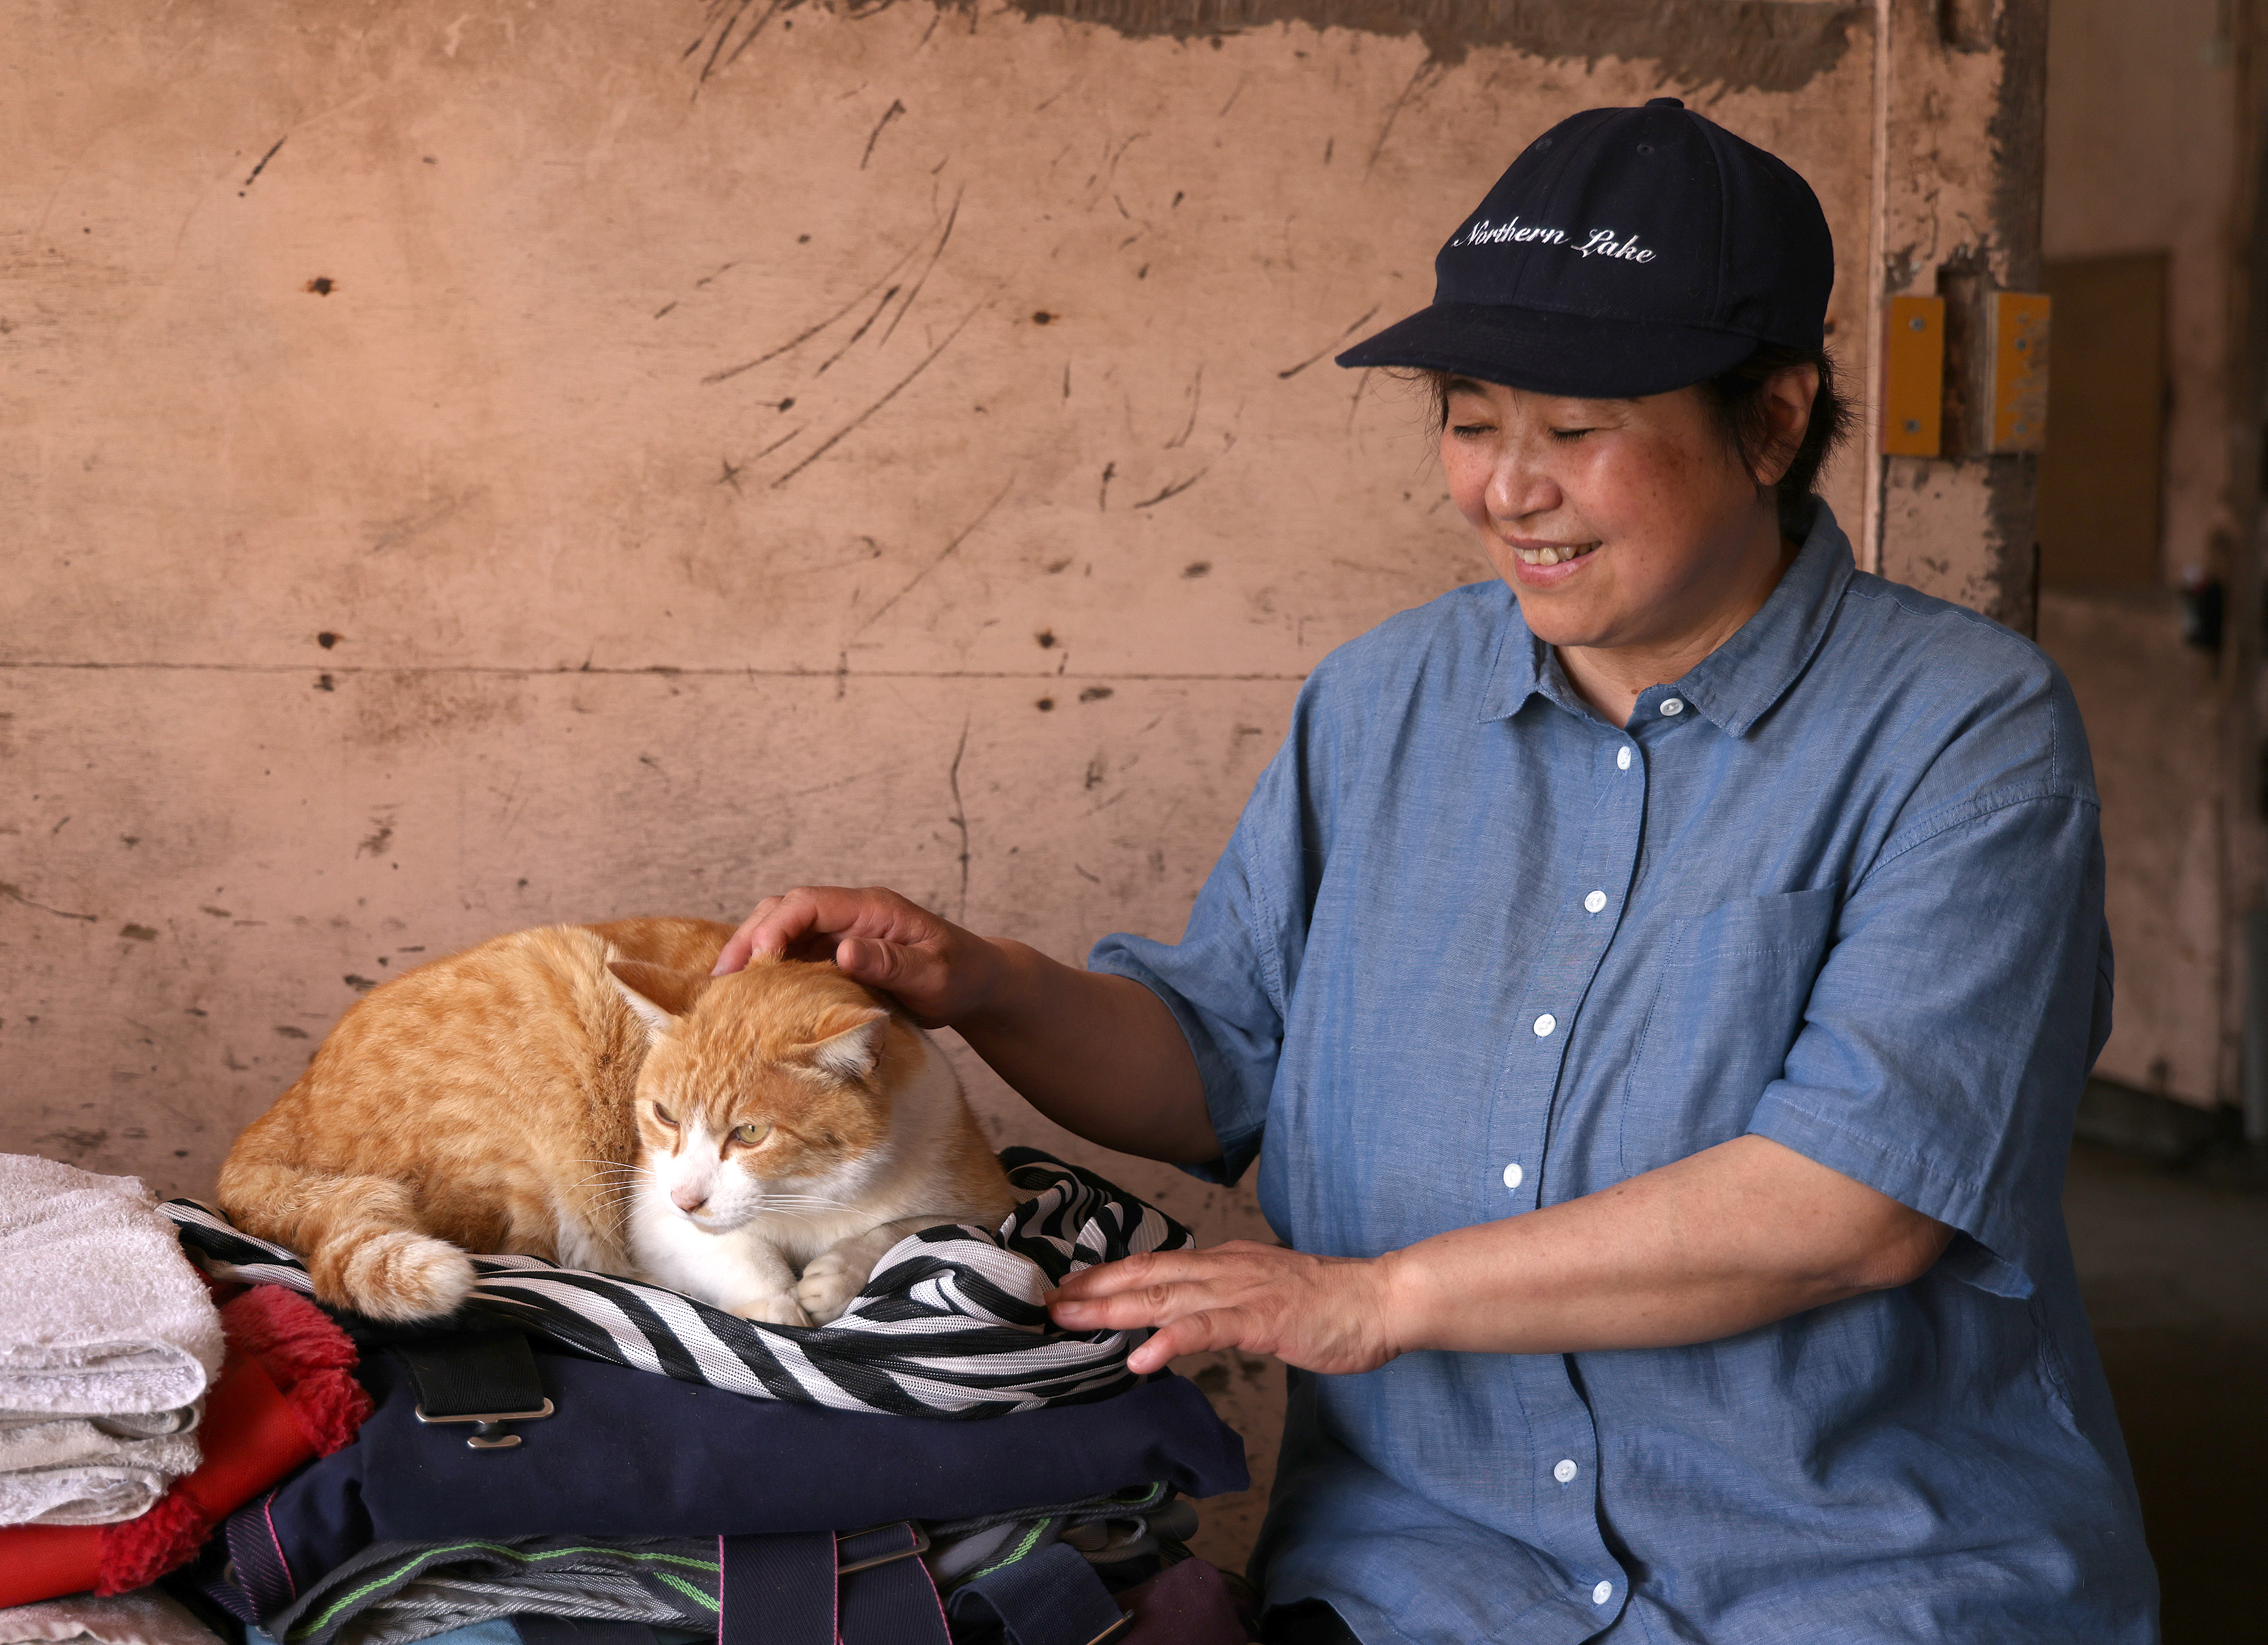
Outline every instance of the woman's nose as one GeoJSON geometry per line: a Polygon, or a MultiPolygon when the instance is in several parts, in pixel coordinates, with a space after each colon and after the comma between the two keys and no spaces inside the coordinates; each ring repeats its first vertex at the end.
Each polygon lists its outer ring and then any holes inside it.
{"type": "Polygon", "coordinates": [[[1493,468],[1485,495],[1490,513],[1497,520],[1509,521],[1548,513],[1558,506],[1563,498],[1554,478],[1529,454],[1516,449],[1506,453],[1493,468]]]}

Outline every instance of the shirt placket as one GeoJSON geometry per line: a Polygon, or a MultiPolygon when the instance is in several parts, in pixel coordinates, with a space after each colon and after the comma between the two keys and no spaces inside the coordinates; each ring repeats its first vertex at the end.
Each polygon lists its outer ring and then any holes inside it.
{"type": "MultiPolygon", "coordinates": [[[[1643,841],[1647,765],[1641,737],[1618,730],[1600,737],[1590,758],[1585,793],[1569,800],[1589,804],[1577,859],[1567,871],[1550,876],[1559,903],[1545,945],[1523,979],[1490,1123],[1492,1178],[1481,1186],[1480,1220],[1491,1221],[1535,1209],[1550,1172],[1550,1119],[1578,1012],[1621,921],[1643,841]]],[[[1569,1590],[1559,1598],[1568,1612],[1603,1628],[1620,1610],[1627,1594],[1627,1579],[1600,1534],[1597,1509],[1598,1442],[1593,1418],[1561,1355],[1518,1355],[1504,1360],[1528,1420],[1536,1545],[1553,1553],[1568,1573],[1569,1590]]],[[[1632,724],[1660,716],[1643,707],[1632,724]]]]}

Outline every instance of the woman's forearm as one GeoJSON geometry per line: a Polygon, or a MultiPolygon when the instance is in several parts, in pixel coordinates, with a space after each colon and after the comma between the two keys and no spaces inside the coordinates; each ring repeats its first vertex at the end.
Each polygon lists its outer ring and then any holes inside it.
{"type": "Polygon", "coordinates": [[[1129,1362],[1145,1373],[1182,1354],[1236,1346],[1322,1373],[1359,1372],[1415,1350],[1536,1354],[1678,1346],[1728,1337],[1852,1295],[1909,1282],[1928,1268],[1951,1236],[1943,1225],[1768,1139],[1747,1135],[1580,1199],[1435,1236],[1373,1259],[1329,1258],[1252,1243],[1138,1257],[1071,1276],[1051,1305],[1057,1323],[1073,1329],[1158,1329],[1129,1362]]]}
{"type": "Polygon", "coordinates": [[[1018,1092],[1057,1125],[1110,1148],[1176,1163],[1217,1158],[1220,1149],[1210,1122],[1198,1070],[1178,1023],[1155,993],[1130,979],[1066,967],[1019,941],[993,941],[999,957],[998,977],[980,1007],[955,1018],[951,1025],[1018,1092]]]}
{"type": "Polygon", "coordinates": [[[1911,1281],[1942,1252],[1949,1230],[1882,1194],[1764,1137],[1744,1136],[1585,1197],[1503,1221],[1450,1231],[1380,1258],[1395,1336],[1408,1347],[1509,1353],[1552,1353],[1683,1345],[1730,1336],[1852,1295],[1911,1281]]]}

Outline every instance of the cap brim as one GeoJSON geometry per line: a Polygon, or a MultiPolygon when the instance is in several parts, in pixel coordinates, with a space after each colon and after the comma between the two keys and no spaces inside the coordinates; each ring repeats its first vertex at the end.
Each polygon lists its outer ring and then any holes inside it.
{"type": "Polygon", "coordinates": [[[1632,398],[1669,391],[1704,380],[1737,365],[1760,346],[1756,338],[1672,323],[1646,323],[1518,307],[1438,303],[1404,319],[1335,358],[1344,367],[1399,366],[1447,372],[1538,393],[1586,398],[1632,398]]]}

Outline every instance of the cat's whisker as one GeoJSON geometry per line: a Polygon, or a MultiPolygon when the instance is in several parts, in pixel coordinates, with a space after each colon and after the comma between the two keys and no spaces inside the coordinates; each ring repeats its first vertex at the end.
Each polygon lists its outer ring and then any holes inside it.
{"type": "Polygon", "coordinates": [[[578,1180],[571,1185],[578,1187],[595,1183],[620,1182],[625,1176],[634,1182],[652,1175],[650,1171],[640,1170],[627,1172],[608,1172],[593,1174],[578,1180]]]}
{"type": "Polygon", "coordinates": [[[625,1191],[608,1196],[595,1198],[591,1203],[590,1208],[595,1214],[615,1211],[618,1207],[625,1216],[630,1207],[635,1205],[641,1196],[635,1191],[625,1191]]]}

